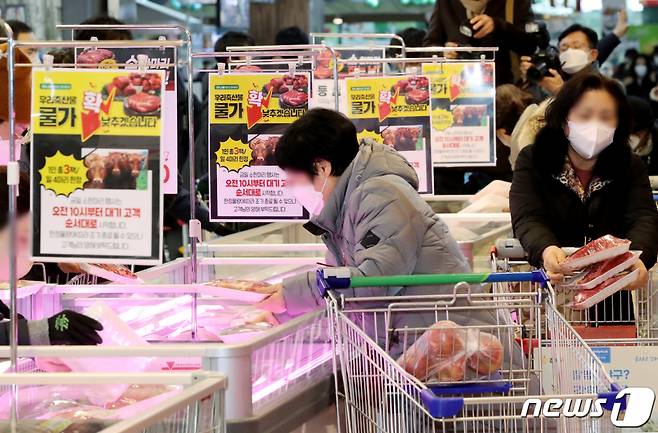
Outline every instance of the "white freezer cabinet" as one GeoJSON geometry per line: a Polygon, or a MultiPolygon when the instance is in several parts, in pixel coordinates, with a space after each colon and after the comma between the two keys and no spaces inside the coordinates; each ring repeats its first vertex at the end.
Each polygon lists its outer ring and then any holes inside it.
{"type": "Polygon", "coordinates": [[[12,399],[14,404],[17,424],[16,432],[35,433],[176,433],[222,433],[226,431],[224,412],[226,381],[222,375],[201,372],[168,374],[162,373],[41,373],[36,371],[36,365],[24,359],[22,365],[23,373],[5,373],[0,375],[0,433],[11,432],[12,399]]]}

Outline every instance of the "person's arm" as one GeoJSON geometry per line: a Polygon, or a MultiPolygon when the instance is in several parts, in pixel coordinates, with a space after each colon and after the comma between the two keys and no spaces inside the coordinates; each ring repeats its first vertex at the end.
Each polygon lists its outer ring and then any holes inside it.
{"type": "Polygon", "coordinates": [[[512,182],[509,199],[514,234],[520,241],[528,255],[528,259],[531,265],[539,267],[542,263],[542,254],[548,246],[559,246],[558,240],[548,224],[549,217],[542,202],[537,180],[535,176],[536,170],[531,159],[530,148],[525,148],[518,156],[512,182]]]}
{"type": "Polygon", "coordinates": [[[441,13],[448,13],[445,9],[447,6],[445,0],[440,4],[442,0],[436,0],[434,8],[430,20],[427,33],[424,40],[424,46],[444,46],[447,41],[447,37],[441,18],[441,13]]]}
{"type": "Polygon", "coordinates": [[[597,59],[599,65],[602,65],[612,53],[617,46],[622,42],[614,33],[610,33],[600,39],[597,45],[598,56],[597,59]]]}
{"type": "Polygon", "coordinates": [[[533,20],[533,15],[531,9],[529,0],[515,0],[514,9],[514,23],[507,22],[504,17],[493,17],[495,28],[494,33],[497,41],[499,41],[499,46],[506,48],[515,52],[520,55],[532,55],[535,51],[537,47],[534,38],[529,37],[525,31],[525,24],[533,20]]]}
{"type": "MultiPolygon", "coordinates": [[[[416,265],[419,250],[423,243],[427,225],[422,216],[404,194],[396,188],[391,188],[383,195],[381,190],[365,187],[361,192],[351,197],[347,207],[356,211],[347,211],[347,224],[352,226],[355,234],[354,257],[356,266],[349,269],[352,276],[405,275],[412,273],[416,265]]],[[[283,294],[287,310],[292,316],[323,307],[324,302],[317,288],[315,271],[284,280],[283,285],[283,294]]],[[[378,287],[356,289],[348,296],[383,296],[394,295],[399,288],[378,287]]]]}
{"type": "Polygon", "coordinates": [[[626,237],[632,242],[631,250],[642,250],[641,259],[648,270],[655,264],[658,253],[658,211],[655,204],[645,164],[637,157],[632,157],[630,173],[632,178],[628,194],[628,203],[625,218],[625,223],[627,227],[626,237]]]}
{"type": "MultiPolygon", "coordinates": [[[[28,321],[19,319],[18,322],[18,345],[30,345],[30,337],[28,325],[28,321]]],[[[0,345],[10,345],[11,322],[6,321],[1,323],[0,324],[0,345]]],[[[46,326],[46,331],[47,329],[47,324],[46,326]]],[[[47,330],[46,332],[46,337],[47,335],[47,330]]]]}

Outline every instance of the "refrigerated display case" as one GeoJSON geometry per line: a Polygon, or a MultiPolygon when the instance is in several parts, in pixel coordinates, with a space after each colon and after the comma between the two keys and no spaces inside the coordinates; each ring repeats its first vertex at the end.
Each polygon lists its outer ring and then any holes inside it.
{"type": "Polygon", "coordinates": [[[202,372],[169,374],[159,373],[114,374],[64,373],[39,373],[34,362],[31,369],[24,361],[24,372],[0,374],[0,432],[11,432],[11,394],[16,391],[17,432],[44,433],[66,433],[71,432],[106,433],[168,432],[175,433],[196,432],[225,433],[224,402],[225,378],[219,374],[202,372]],[[110,400],[118,395],[117,400],[110,400]]]}

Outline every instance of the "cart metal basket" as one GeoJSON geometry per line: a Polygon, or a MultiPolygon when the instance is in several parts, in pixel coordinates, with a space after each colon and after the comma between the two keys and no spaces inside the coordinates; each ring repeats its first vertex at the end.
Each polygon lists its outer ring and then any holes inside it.
{"type": "MultiPolygon", "coordinates": [[[[0,375],[0,386],[5,394],[2,405],[4,411],[8,407],[11,393],[16,394],[17,432],[40,431],[49,431],[43,424],[58,425],[65,431],[90,431],[104,433],[225,433],[224,402],[224,392],[226,388],[226,381],[222,375],[211,373],[139,373],[135,374],[115,373],[33,373],[8,373],[0,375]],[[118,385],[127,387],[131,385],[162,387],[166,386],[174,389],[152,399],[136,403],[134,408],[127,411],[123,408],[110,411],[87,409],[82,406],[74,412],[61,410],[65,406],[57,397],[65,400],[67,396],[80,396],[82,400],[94,394],[95,390],[118,385]],[[44,392],[46,396],[48,413],[42,413],[44,392]]],[[[11,431],[9,419],[5,414],[0,422],[0,432],[11,431]]]]}
{"type": "Polygon", "coordinates": [[[574,330],[553,307],[551,290],[542,272],[497,274],[399,276],[395,277],[337,277],[340,271],[324,270],[317,279],[326,288],[351,287],[349,294],[336,290],[329,291],[327,304],[335,337],[337,363],[344,386],[345,414],[348,432],[445,432],[449,431],[508,432],[608,432],[615,431],[608,413],[600,417],[546,419],[525,417],[522,409],[527,398],[535,398],[542,402],[555,398],[578,397],[584,399],[606,398],[608,403],[614,401],[618,390],[596,357],[574,330]],[[406,371],[395,359],[401,353],[407,353],[412,342],[430,328],[426,326],[398,326],[403,322],[398,315],[428,316],[433,324],[437,320],[455,320],[468,332],[489,332],[499,339],[506,353],[501,368],[487,376],[471,377],[466,373],[463,381],[449,382],[438,379],[421,381],[406,371]],[[376,298],[354,297],[360,287],[427,285],[456,284],[453,294],[443,295],[380,297],[376,298]],[[535,362],[534,356],[541,358],[541,350],[547,350],[560,368],[553,368],[552,389],[541,389],[542,364],[535,362]],[[474,284],[490,282],[517,282],[523,287],[515,293],[484,293],[463,282],[474,284]],[[493,312],[493,323],[473,325],[459,322],[484,310],[493,312]],[[523,315],[532,319],[533,326],[523,325],[512,319],[516,315],[523,315]],[[542,344],[542,335],[549,335],[545,349],[542,344]]]}

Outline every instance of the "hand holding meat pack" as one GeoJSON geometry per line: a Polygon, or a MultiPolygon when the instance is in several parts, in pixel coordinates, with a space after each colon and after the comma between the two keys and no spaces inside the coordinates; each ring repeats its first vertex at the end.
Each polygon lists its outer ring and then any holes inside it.
{"type": "Polygon", "coordinates": [[[566,306],[576,310],[582,310],[590,307],[628,286],[637,278],[638,271],[628,272],[639,260],[641,252],[629,250],[631,242],[627,240],[617,238],[610,235],[606,235],[589,243],[572,254],[561,264],[566,273],[581,269],[584,271],[562,286],[578,290],[571,303],[566,306]]]}
{"type": "Polygon", "coordinates": [[[503,346],[496,336],[486,332],[473,329],[466,329],[449,320],[443,320],[435,323],[412,344],[397,361],[406,371],[422,381],[455,382],[462,381],[465,376],[467,366],[480,375],[488,375],[497,371],[502,367],[503,357],[503,346]]]}

